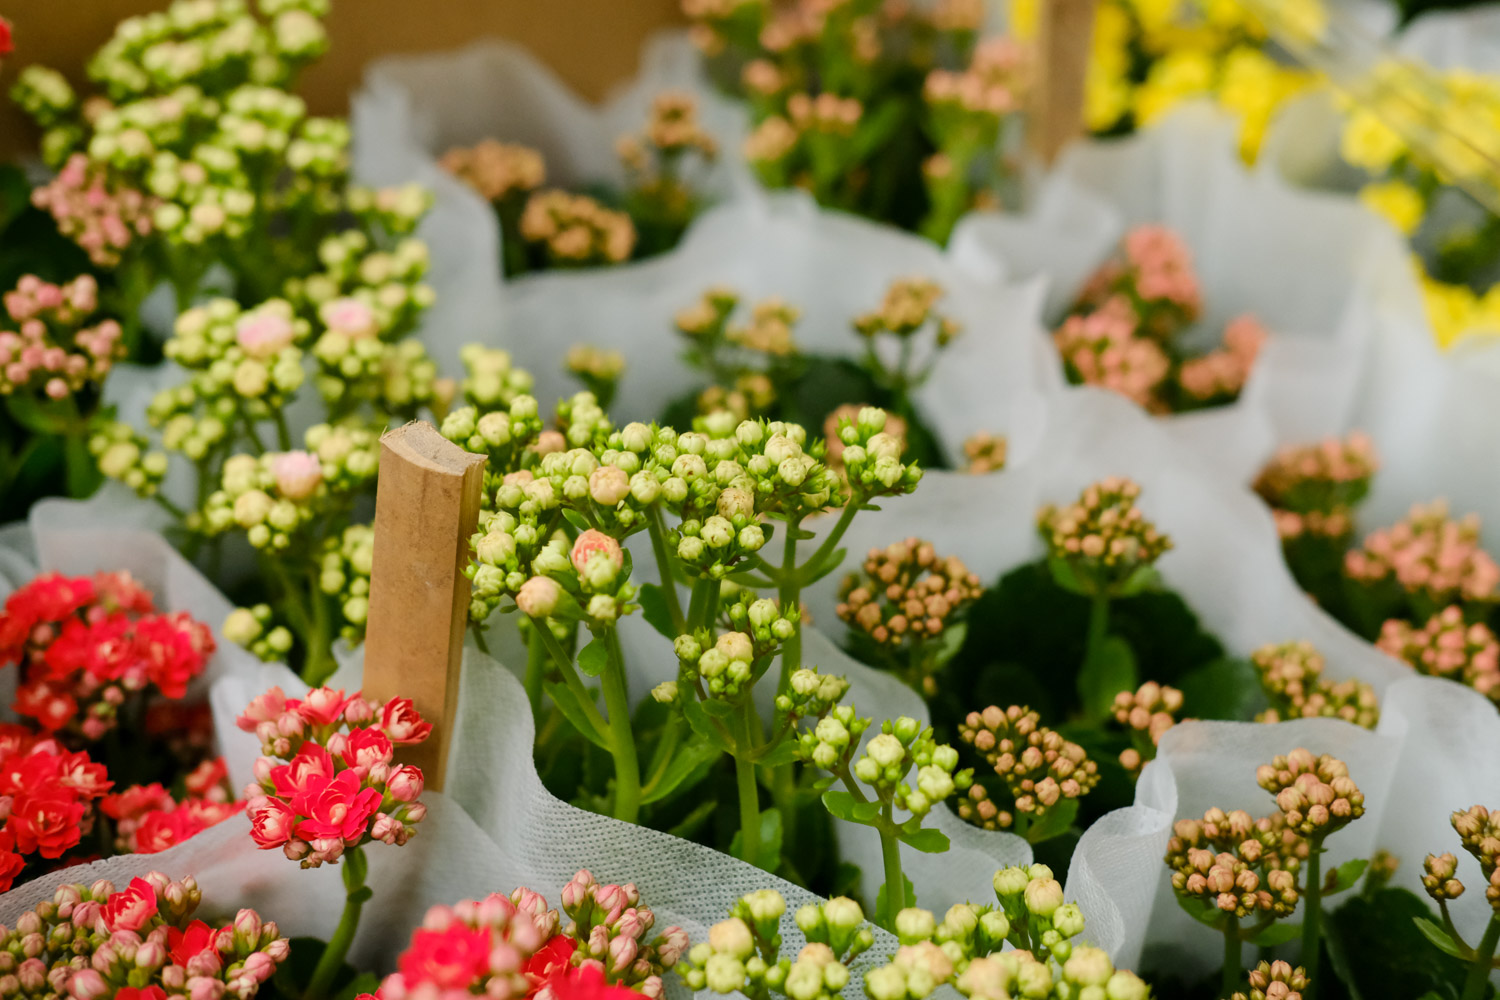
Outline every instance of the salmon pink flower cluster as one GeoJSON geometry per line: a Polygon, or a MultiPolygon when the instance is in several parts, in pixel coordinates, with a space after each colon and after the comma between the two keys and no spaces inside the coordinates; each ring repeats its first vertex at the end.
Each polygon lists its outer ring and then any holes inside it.
{"type": "Polygon", "coordinates": [[[60,400],[90,384],[102,383],[116,361],[126,356],[121,325],[113,319],[105,319],[91,326],[85,323],[98,307],[97,282],[87,274],[61,285],[49,283],[33,275],[26,275],[2,299],[13,329],[0,317],[0,397],[31,389],[40,389],[48,399],[60,400]]]}
{"type": "Polygon", "coordinates": [[[1355,432],[1344,438],[1330,437],[1314,443],[1283,446],[1260,472],[1253,487],[1272,508],[1281,537],[1285,543],[1308,535],[1343,540],[1353,531],[1353,509],[1367,494],[1379,463],[1372,443],[1366,434],[1355,432]]]}
{"type": "Polygon", "coordinates": [[[67,578],[57,574],[42,575],[10,596],[0,614],[0,666],[16,662],[21,671],[14,708],[48,732],[74,733],[95,741],[116,725],[122,704],[154,692],[172,700],[185,697],[189,682],[202,673],[215,647],[210,629],[185,613],[157,614],[150,594],[126,573],[105,573],[90,577],[67,578]]]}
{"type": "Polygon", "coordinates": [[[634,885],[602,885],[586,870],[578,872],[562,891],[563,910],[571,921],[560,929],[561,915],[538,894],[522,886],[507,896],[496,893],[483,900],[431,907],[398,963],[398,971],[385,978],[377,995],[364,995],[360,1000],[441,1000],[448,997],[482,996],[497,1000],[526,997],[544,1000],[631,1000],[640,996],[659,999],[663,994],[662,973],[676,965],[689,943],[685,930],[675,926],[653,936],[654,918],[634,885]]]}
{"type": "Polygon", "coordinates": [[[55,861],[76,848],[95,825],[94,803],[112,787],[103,765],[92,760],[86,752],[70,752],[54,739],[40,736],[25,727],[0,724],[0,825],[0,892],[8,891],[31,860],[55,861]]]}
{"type": "Polygon", "coordinates": [[[50,995],[86,1000],[250,1000],[290,954],[290,942],[252,909],[240,909],[232,922],[217,927],[193,916],[203,896],[193,877],[176,880],[154,871],[118,891],[110,881],[60,885],[53,897],[20,916],[13,928],[0,927],[0,975],[31,993],[31,982],[50,987],[50,995]]]}
{"type": "Polygon", "coordinates": [[[224,758],[208,760],[184,777],[185,793],[181,799],[175,798],[170,790],[158,782],[132,786],[121,792],[106,795],[99,803],[100,811],[115,822],[115,849],[121,853],[158,853],[185,841],[200,832],[241,811],[246,803],[234,801],[224,758]]]}
{"type": "Polygon", "coordinates": [[[1460,681],[1500,705],[1500,642],[1489,626],[1482,622],[1467,623],[1459,605],[1449,605],[1418,627],[1400,619],[1390,619],[1383,624],[1376,646],[1382,650],[1406,662],[1420,673],[1460,681]]]}
{"type": "Polygon", "coordinates": [[[1389,528],[1380,529],[1367,536],[1361,548],[1347,553],[1344,564],[1345,575],[1357,583],[1396,594],[1395,603],[1410,610],[1398,616],[1421,621],[1449,604],[1480,607],[1491,607],[1500,597],[1500,567],[1480,546],[1480,520],[1474,513],[1457,520],[1450,518],[1447,503],[1440,500],[1431,503],[1414,505],[1406,518],[1389,528]]]}
{"type": "Polygon", "coordinates": [[[372,841],[404,846],[427,811],[419,799],[425,785],[420,768],[393,762],[395,747],[421,744],[431,734],[432,725],[421,718],[408,699],[394,699],[384,704],[329,688],[314,689],[301,699],[291,699],[278,687],[256,698],[236,722],[242,730],[255,733],[262,742],[262,754],[254,766],[256,781],[244,789],[252,837],[261,850],[279,849],[305,868],[338,861],[346,852],[372,841]]]}
{"type": "Polygon", "coordinates": [[[1096,385],[1116,391],[1152,412],[1168,413],[1233,402],[1242,391],[1269,334],[1253,314],[1239,315],[1225,326],[1222,345],[1201,355],[1189,351],[1179,338],[1203,313],[1202,294],[1189,249],[1175,232],[1161,225],[1141,225],[1125,236],[1120,258],[1104,264],[1089,281],[1070,315],[1053,335],[1071,382],[1096,385]]]}
{"type": "Polygon", "coordinates": [[[79,245],[88,255],[93,264],[102,268],[113,268],[120,263],[122,256],[136,238],[151,235],[156,200],[135,187],[112,182],[106,167],[92,161],[83,153],[73,153],[52,182],[31,192],[33,205],[52,214],[61,232],[79,245]]]}

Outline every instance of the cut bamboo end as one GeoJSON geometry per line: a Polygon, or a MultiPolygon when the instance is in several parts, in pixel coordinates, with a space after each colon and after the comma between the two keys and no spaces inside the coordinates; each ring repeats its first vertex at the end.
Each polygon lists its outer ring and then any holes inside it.
{"type": "Polygon", "coordinates": [[[382,436],[375,518],[371,584],[364,664],[364,695],[380,701],[406,696],[434,727],[430,738],[418,746],[402,748],[398,758],[423,769],[426,787],[442,790],[456,710],[471,583],[464,572],[480,508],[485,457],[467,452],[441,436],[431,424],[415,421],[382,436]]]}
{"type": "Polygon", "coordinates": [[[1037,61],[1031,120],[1027,124],[1031,147],[1050,166],[1066,144],[1085,133],[1084,116],[1086,81],[1092,47],[1091,43],[1097,0],[1040,0],[1037,42],[1037,61]]]}

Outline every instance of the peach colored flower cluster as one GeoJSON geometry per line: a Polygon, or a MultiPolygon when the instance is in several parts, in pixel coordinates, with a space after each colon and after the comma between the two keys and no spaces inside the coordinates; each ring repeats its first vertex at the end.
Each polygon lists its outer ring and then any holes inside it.
{"type": "Polygon", "coordinates": [[[1270,702],[1270,707],[1258,715],[1256,721],[1270,723],[1297,718],[1335,717],[1368,729],[1374,728],[1379,718],[1379,703],[1373,688],[1368,684],[1353,678],[1335,683],[1324,678],[1325,659],[1310,642],[1296,641],[1262,646],[1252,653],[1251,660],[1260,677],[1260,683],[1270,702]]]}
{"type": "Polygon", "coordinates": [[[697,101],[691,94],[678,91],[667,91],[654,96],[643,136],[624,136],[617,144],[617,153],[626,166],[635,169],[643,169],[646,164],[642,140],[660,154],[677,155],[695,151],[707,159],[717,157],[718,147],[717,141],[703,126],[698,113],[697,101]]]}
{"type": "Polygon", "coordinates": [[[524,145],[503,143],[493,139],[486,139],[471,148],[457,147],[446,152],[439,161],[442,167],[474,190],[487,201],[498,202],[513,194],[523,194],[535,190],[544,183],[546,175],[545,163],[540,153],[524,145]]]}
{"type": "Polygon", "coordinates": [[[1259,473],[1252,488],[1271,506],[1281,538],[1286,541],[1308,536],[1343,540],[1353,531],[1353,506],[1367,494],[1379,462],[1368,435],[1355,431],[1345,438],[1329,437],[1315,443],[1283,446],[1259,473]]]}
{"type": "Polygon", "coordinates": [[[1000,777],[1013,800],[1013,811],[1001,810],[978,781],[970,787],[968,797],[957,804],[960,817],[977,826],[990,830],[1009,829],[1022,817],[1028,822],[1042,817],[1061,800],[1077,798],[1089,792],[1100,781],[1096,764],[1088,758],[1082,747],[1063,738],[1059,733],[1040,725],[1040,714],[1020,705],[1003,709],[992,705],[981,712],[971,712],[959,728],[960,738],[978,751],[1000,777]]]}
{"type": "Polygon", "coordinates": [[[1005,467],[1009,442],[1005,436],[982,431],[968,437],[963,443],[964,471],[970,474],[981,475],[999,471],[1005,467]]]}
{"type": "Polygon", "coordinates": [[[977,45],[968,69],[960,72],[937,69],[928,74],[924,86],[924,96],[929,104],[950,104],[967,112],[995,116],[1010,114],[1020,108],[1024,89],[1026,65],[1025,51],[1019,43],[1009,37],[997,36],[977,45]]]}
{"type": "Polygon", "coordinates": [[[785,357],[798,353],[798,347],[793,336],[793,328],[800,318],[800,309],[777,296],[755,303],[748,323],[730,325],[725,332],[726,341],[748,350],[777,357],[785,357]]]}
{"type": "MultiPolygon", "coordinates": [[[[1112,708],[1112,715],[1117,723],[1148,739],[1151,747],[1155,747],[1168,729],[1175,725],[1183,704],[1183,694],[1180,690],[1148,680],[1134,692],[1122,691],[1116,695],[1112,708]]],[[[1138,774],[1145,762],[1140,748],[1130,747],[1120,754],[1121,765],[1132,775],[1138,774]]]]}
{"type": "Polygon", "coordinates": [[[985,588],[957,556],[939,557],[931,544],[913,537],[880,549],[871,549],[862,565],[862,574],[849,574],[840,588],[841,600],[835,611],[842,620],[873,638],[877,643],[899,647],[937,637],[953,618],[981,596],[985,588]]]}
{"type": "Polygon", "coordinates": [[[110,318],[88,327],[83,324],[98,306],[96,279],[86,274],[62,285],[48,283],[33,275],[26,275],[3,298],[5,310],[16,327],[8,330],[0,320],[0,397],[38,386],[49,399],[60,400],[90,384],[101,383],[116,362],[126,356],[120,323],[110,318]]]}
{"type": "Polygon", "coordinates": [[[1428,504],[1415,504],[1405,519],[1388,528],[1376,530],[1366,537],[1362,547],[1346,554],[1344,568],[1350,579],[1370,585],[1392,581],[1408,594],[1438,608],[1457,602],[1489,605],[1500,598],[1500,567],[1480,546],[1480,523],[1477,515],[1470,514],[1456,521],[1450,518],[1447,502],[1438,500],[1428,504]]]}
{"type": "Polygon", "coordinates": [[[1420,628],[1398,618],[1385,621],[1376,644],[1381,650],[1406,662],[1420,673],[1459,681],[1500,705],[1500,641],[1489,627],[1482,622],[1468,623],[1458,605],[1450,605],[1431,617],[1420,628]]]}
{"type": "Polygon", "coordinates": [[[961,333],[961,326],[957,321],[935,312],[936,303],[945,293],[941,285],[928,277],[896,278],[887,288],[877,309],[857,316],[854,321],[855,331],[867,338],[886,331],[901,337],[909,336],[926,326],[930,320],[936,320],[936,334],[938,346],[945,346],[961,333]]]}
{"type": "Polygon", "coordinates": [[[1225,328],[1223,345],[1204,355],[1184,361],[1178,374],[1178,381],[1185,393],[1197,401],[1204,401],[1223,396],[1237,396],[1244,387],[1256,359],[1268,336],[1267,332],[1255,317],[1247,314],[1235,318],[1225,328]]]}
{"type": "Polygon", "coordinates": [[[1140,494],[1140,485],[1123,477],[1109,477],[1085,488],[1076,502],[1059,508],[1048,503],[1038,512],[1038,530],[1052,558],[1066,561],[1089,593],[1111,595],[1113,588],[1127,583],[1140,569],[1153,563],[1172,546],[1171,540],[1146,519],[1136,502],[1140,494]]]}
{"type": "Polygon", "coordinates": [[[1207,810],[1201,820],[1183,819],[1175,822],[1164,861],[1171,872],[1171,883],[1177,895],[1209,904],[1219,911],[1242,918],[1255,914],[1282,916],[1293,913],[1300,898],[1295,872],[1280,866],[1281,857],[1273,848],[1279,841],[1275,823],[1267,819],[1256,820],[1243,810],[1225,811],[1216,807],[1207,810]]]}
{"type": "Polygon", "coordinates": [[[122,254],[136,237],[149,235],[152,230],[153,199],[136,188],[110,185],[105,166],[93,164],[85,154],[77,153],[68,159],[52,182],[32,190],[32,204],[49,212],[55,219],[61,232],[76,242],[96,266],[109,268],[118,264],[122,254]]]}
{"type": "Polygon", "coordinates": [[[529,242],[542,245],[549,256],[559,263],[573,266],[620,263],[629,259],[636,244],[636,230],[629,216],[605,207],[595,199],[558,190],[536,192],[528,201],[520,219],[520,233],[529,242]]]}
{"type": "Polygon", "coordinates": [[[1123,296],[1112,296],[1094,311],[1068,317],[1054,334],[1054,342],[1065,364],[1080,383],[1109,389],[1154,412],[1161,412],[1166,408],[1157,394],[1170,372],[1170,360],[1161,346],[1154,340],[1138,336],[1139,319],[1130,303],[1123,296]]]}

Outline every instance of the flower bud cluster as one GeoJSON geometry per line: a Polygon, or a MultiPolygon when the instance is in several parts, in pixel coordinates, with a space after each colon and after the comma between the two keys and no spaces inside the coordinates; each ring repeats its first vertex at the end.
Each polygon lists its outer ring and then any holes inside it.
{"type": "Polygon", "coordinates": [[[1141,488],[1129,479],[1110,477],[1086,488],[1075,503],[1061,508],[1046,504],[1038,513],[1038,528],[1051,560],[1064,564],[1086,594],[1115,597],[1128,595],[1159,557],[1172,547],[1171,540],[1146,519],[1136,504],[1141,488]]]}
{"type": "Polygon", "coordinates": [[[1122,240],[1120,256],[1102,267],[1091,277],[1081,297],[1080,305],[1096,308],[1115,295],[1125,295],[1138,314],[1145,335],[1164,340],[1197,319],[1203,309],[1201,291],[1190,248],[1176,232],[1164,225],[1148,224],[1134,227],[1122,240]]]}
{"type": "Polygon", "coordinates": [[[1064,739],[1060,734],[1040,725],[1040,714],[1018,705],[1003,710],[992,705],[981,712],[971,712],[959,728],[960,740],[974,747],[1004,783],[1014,811],[999,809],[984,786],[976,782],[969,790],[967,799],[959,803],[959,817],[981,828],[993,830],[1008,829],[1024,816],[1029,822],[1040,819],[1061,801],[1078,798],[1092,790],[1099,780],[1096,763],[1088,758],[1082,747],[1064,739]]]}
{"type": "Polygon", "coordinates": [[[357,524],[347,526],[336,536],[325,538],[319,566],[319,590],[335,602],[343,620],[340,629],[340,637],[353,648],[363,641],[369,610],[369,598],[373,553],[374,531],[370,525],[357,524]]]}
{"type": "Polygon", "coordinates": [[[1381,650],[1406,662],[1420,673],[1459,681],[1500,704],[1500,641],[1484,622],[1466,623],[1461,606],[1451,605],[1435,614],[1418,628],[1401,619],[1386,620],[1376,644],[1381,650]]]}
{"type": "Polygon", "coordinates": [[[748,690],[756,678],[755,663],[757,659],[754,643],[746,633],[735,631],[724,632],[714,641],[706,629],[695,635],[679,635],[673,644],[680,664],[679,684],[699,684],[708,697],[736,702],[748,690]]]}
{"type": "Polygon", "coordinates": [[[1027,59],[1023,47],[1012,37],[998,36],[986,40],[976,48],[967,71],[959,72],[937,69],[928,74],[924,83],[923,94],[938,128],[938,142],[941,147],[972,138],[957,133],[961,130],[982,131],[984,125],[1020,110],[1027,87],[1027,59]]]}
{"type": "Polygon", "coordinates": [[[118,891],[110,881],[59,886],[53,897],[20,916],[14,928],[0,928],[0,969],[12,984],[11,991],[31,992],[99,1000],[141,997],[225,1000],[250,1000],[290,954],[290,942],[252,909],[241,909],[232,922],[218,928],[192,917],[203,895],[192,876],[176,881],[154,871],[118,891]]]}
{"type": "Polygon", "coordinates": [[[466,406],[453,410],[443,418],[440,430],[443,436],[471,452],[487,455],[488,459],[485,471],[484,504],[491,507],[495,496],[508,475],[521,472],[527,459],[535,455],[544,426],[539,414],[537,401],[529,395],[518,394],[507,402],[484,407],[466,406]]]}
{"type": "Polygon", "coordinates": [[[1177,382],[1188,400],[1197,404],[1207,404],[1220,400],[1232,400],[1238,397],[1249,377],[1255,362],[1270,334],[1253,315],[1246,314],[1231,320],[1224,329],[1222,345],[1202,355],[1184,360],[1177,374],[1177,382]]]}
{"type": "Polygon", "coordinates": [[[112,421],[97,421],[87,444],[103,476],[122,482],[139,496],[150,497],[156,495],[169,467],[169,456],[163,451],[152,449],[150,441],[128,424],[112,421]]]}
{"type": "Polygon", "coordinates": [[[855,331],[865,339],[872,339],[885,332],[903,339],[908,339],[932,323],[937,347],[947,346],[961,331],[961,326],[954,320],[937,312],[936,303],[944,294],[942,287],[932,279],[921,277],[896,279],[888,286],[880,306],[875,310],[856,317],[853,323],[855,331]]]}
{"type": "Polygon", "coordinates": [[[1180,690],[1151,681],[1146,681],[1135,692],[1123,691],[1116,695],[1112,708],[1114,720],[1129,730],[1134,745],[1120,754],[1121,765],[1133,776],[1137,776],[1147,760],[1154,759],[1155,749],[1164,733],[1179,721],[1177,717],[1183,705],[1183,695],[1180,690]]]}
{"type": "Polygon", "coordinates": [[[310,324],[296,315],[290,302],[276,298],[245,312],[233,300],[222,298],[179,314],[172,336],[162,348],[167,357],[193,373],[187,385],[162,391],[153,399],[149,415],[158,426],[202,403],[222,419],[240,405],[258,404],[257,415],[282,406],[305,382],[302,345],[307,344],[311,333],[310,324]]]}
{"type": "Polygon", "coordinates": [[[1367,729],[1373,729],[1379,720],[1379,699],[1370,684],[1353,678],[1333,684],[1322,676],[1325,664],[1323,655],[1308,641],[1264,645],[1252,653],[1251,661],[1259,675],[1261,686],[1270,701],[1270,707],[1257,716],[1257,721],[1269,723],[1298,718],[1339,718],[1367,729]]]}
{"type": "Polygon", "coordinates": [[[345,852],[372,841],[403,846],[427,812],[419,799],[424,787],[421,769],[393,763],[394,747],[421,743],[431,734],[432,725],[422,719],[408,699],[394,699],[384,704],[325,687],[312,690],[304,699],[288,699],[278,686],[256,698],[237,720],[238,727],[259,737],[263,753],[254,766],[255,781],[244,790],[252,838],[261,850],[279,849],[306,868],[337,862],[345,852]]]}
{"type": "Polygon", "coordinates": [[[10,322],[0,319],[0,397],[36,390],[50,400],[60,400],[86,387],[99,388],[116,362],[126,355],[119,322],[109,318],[89,326],[88,320],[98,305],[97,282],[86,274],[60,286],[44,281],[34,275],[24,275],[14,289],[3,295],[4,311],[10,322]]]}
{"type": "Polygon", "coordinates": [[[466,374],[462,384],[463,396],[468,403],[479,408],[481,413],[510,407],[518,397],[529,394],[534,386],[534,378],[531,373],[514,365],[510,354],[503,350],[474,343],[463,346],[460,352],[460,359],[464,366],[466,374]]]}
{"type": "Polygon", "coordinates": [[[841,600],[836,609],[838,616],[852,627],[869,635],[876,643],[903,649],[939,637],[946,627],[984,593],[984,587],[957,556],[939,557],[932,545],[914,537],[879,549],[871,549],[862,565],[862,574],[849,574],[840,588],[841,600]]]}
{"type": "MultiPolygon", "coordinates": [[[[662,976],[682,959],[688,945],[688,935],[681,927],[669,926],[656,933],[653,911],[641,903],[640,893],[634,884],[616,885],[599,883],[584,869],[563,887],[561,897],[562,911],[570,920],[561,932],[577,944],[571,960],[574,967],[598,969],[609,984],[628,987],[654,1000],[663,996],[662,976]]],[[[526,907],[526,900],[513,896],[521,906],[526,907]]]]}
{"type": "Polygon", "coordinates": [[[649,145],[658,156],[672,156],[695,151],[708,160],[714,160],[718,151],[717,141],[701,124],[696,98],[690,93],[682,91],[664,91],[653,98],[644,132],[639,138],[629,136],[622,138],[619,147],[620,157],[627,167],[639,169],[643,166],[641,144],[649,145]],[[633,149],[626,148],[626,143],[634,143],[633,149]]]}
{"type": "Polygon", "coordinates": [[[799,738],[799,750],[803,759],[826,771],[838,773],[848,768],[866,730],[871,724],[871,720],[859,716],[852,706],[839,703],[822,716],[812,730],[802,732],[799,738]]]}
{"type": "Polygon", "coordinates": [[[527,201],[520,220],[520,233],[528,243],[538,246],[551,267],[581,267],[622,263],[630,259],[635,247],[637,236],[634,224],[627,214],[606,208],[593,198],[555,189],[535,192],[527,201]]]}
{"type": "Polygon", "coordinates": [[[777,296],[754,303],[748,323],[728,325],[724,332],[724,338],[727,343],[753,353],[781,358],[799,354],[800,350],[794,338],[793,331],[801,316],[801,310],[777,296]]]}
{"type": "Polygon", "coordinates": [[[216,647],[210,628],[184,613],[157,614],[150,594],[125,572],[70,578],[54,573],[38,577],[9,595],[0,614],[0,665],[16,663],[20,671],[13,709],[36,723],[46,734],[69,733],[94,742],[117,725],[121,707],[128,702],[139,704],[155,693],[175,700],[186,696],[188,683],[203,672],[216,647]]]}
{"type": "Polygon", "coordinates": [[[1184,900],[1197,900],[1207,909],[1241,918],[1256,914],[1279,917],[1293,913],[1300,897],[1295,870],[1282,866],[1282,855],[1276,853],[1278,826],[1265,820],[1257,821],[1242,809],[1229,812],[1213,807],[1199,820],[1183,819],[1175,822],[1165,858],[1174,891],[1184,900]]]}
{"type": "MultiPolygon", "coordinates": [[[[1481,805],[1474,805],[1467,810],[1453,812],[1451,822],[1465,849],[1480,863],[1482,875],[1486,883],[1486,900],[1496,913],[1500,915],[1500,811],[1492,811],[1481,805]]],[[[1429,895],[1437,900],[1454,899],[1464,891],[1464,885],[1455,878],[1456,862],[1451,853],[1435,857],[1428,854],[1422,881],[1429,895]]]]}
{"type": "Polygon", "coordinates": [[[903,463],[900,458],[905,445],[899,437],[887,430],[888,416],[884,410],[865,406],[855,419],[842,421],[837,435],[845,446],[842,457],[846,482],[854,500],[861,501],[882,497],[903,495],[915,490],[923,471],[914,463],[903,463]]]}
{"type": "Polygon", "coordinates": [[[842,699],[848,691],[849,683],[845,677],[818,673],[817,668],[802,668],[793,672],[789,679],[787,691],[776,698],[776,709],[779,714],[796,718],[821,718],[828,714],[842,699]]]}
{"type": "Polygon", "coordinates": [[[1427,505],[1415,504],[1405,519],[1388,528],[1376,530],[1366,537],[1362,547],[1346,554],[1343,571],[1352,580],[1375,588],[1395,584],[1415,613],[1409,616],[1421,620],[1452,603],[1486,608],[1500,599],[1500,567],[1480,546],[1480,525],[1478,515],[1470,514],[1457,521],[1450,519],[1447,503],[1439,500],[1427,505]]]}
{"type": "Polygon", "coordinates": [[[1008,441],[1005,436],[982,431],[967,438],[963,444],[964,471],[969,474],[980,475],[1001,471],[1005,467],[1008,450],[1008,441]]]}
{"type": "Polygon", "coordinates": [[[1308,988],[1310,982],[1302,966],[1294,967],[1285,961],[1279,960],[1273,962],[1261,961],[1248,975],[1249,992],[1235,992],[1229,1000],[1301,1000],[1303,991],[1308,988]]]}
{"type": "Polygon", "coordinates": [[[545,182],[546,170],[543,156],[532,148],[517,144],[503,143],[493,139],[486,139],[471,148],[457,147],[448,150],[440,159],[440,166],[475,191],[486,201],[496,203],[534,191],[545,182]]]}
{"type": "MultiPolygon", "coordinates": [[[[386,976],[371,1000],[411,1000],[464,993],[490,997],[494,1000],[514,1000],[531,995],[543,977],[543,965],[553,947],[559,916],[529,890],[518,889],[512,898],[495,892],[483,900],[463,900],[451,906],[440,904],[429,908],[405,951],[397,959],[397,971],[386,976]]],[[[562,971],[546,969],[548,980],[562,971]]]]}
{"type": "Polygon", "coordinates": [[[1124,297],[1112,297],[1090,312],[1069,316],[1054,333],[1053,338],[1069,379],[1076,383],[1098,386],[1115,392],[1152,412],[1163,412],[1166,408],[1160,396],[1170,372],[1171,362],[1164,348],[1153,338],[1139,336],[1140,320],[1124,297]]]}
{"type": "Polygon", "coordinates": [[[181,843],[243,809],[245,804],[234,801],[223,757],[205,761],[186,777],[184,798],[178,800],[162,784],[138,785],[104,796],[99,803],[100,812],[115,822],[114,849],[120,853],[158,853],[181,843]]]}
{"type": "Polygon", "coordinates": [[[1315,757],[1307,750],[1299,748],[1286,755],[1274,758],[1271,764],[1259,766],[1256,773],[1257,783],[1273,795],[1290,828],[1310,840],[1319,841],[1364,815],[1364,795],[1349,776],[1347,765],[1326,753],[1315,757]]]}
{"type": "Polygon", "coordinates": [[[113,268],[135,241],[152,233],[158,203],[154,197],[110,178],[106,169],[95,165],[81,152],[69,157],[52,181],[33,190],[31,196],[33,205],[51,214],[61,233],[82,248],[96,267],[113,268]]]}
{"type": "MultiPolygon", "coordinates": [[[[850,770],[854,777],[873,788],[881,801],[892,803],[896,808],[908,811],[915,817],[923,817],[934,807],[955,793],[967,789],[972,782],[972,770],[958,770],[958,753],[952,746],[934,742],[932,729],[909,717],[882,722],[880,732],[866,743],[863,754],[854,762],[850,770]],[[915,783],[907,779],[915,769],[915,783]]],[[[812,761],[818,764],[816,748],[812,761]]],[[[835,717],[831,715],[822,721],[830,722],[835,717]]]]}
{"type": "Polygon", "coordinates": [[[1331,437],[1315,443],[1284,446],[1261,471],[1254,484],[1254,489],[1272,508],[1279,532],[1284,542],[1310,535],[1345,542],[1353,532],[1353,509],[1368,493],[1378,462],[1372,443],[1364,433],[1355,432],[1343,439],[1331,437]]]}
{"type": "Polygon", "coordinates": [[[585,388],[599,399],[601,406],[607,406],[626,367],[624,356],[619,351],[603,349],[588,345],[579,344],[569,348],[565,358],[565,370],[583,383],[585,388]]]}

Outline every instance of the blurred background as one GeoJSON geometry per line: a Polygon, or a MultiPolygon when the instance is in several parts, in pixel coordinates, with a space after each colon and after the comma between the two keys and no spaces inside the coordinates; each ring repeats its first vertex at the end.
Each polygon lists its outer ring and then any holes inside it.
{"type": "MultiPolygon", "coordinates": [[[[679,0],[430,0],[421,4],[406,0],[360,0],[334,3],[327,23],[332,42],[330,52],[305,73],[301,90],[314,113],[343,113],[367,62],[383,54],[450,49],[483,37],[502,37],[525,45],[585,97],[600,98],[614,83],[634,73],[642,40],[657,28],[683,23],[679,0]]],[[[0,13],[13,23],[18,51],[0,67],[0,93],[6,92],[24,66],[36,62],[62,71],[76,85],[84,80],[84,62],[112,33],[122,18],[163,8],[166,0],[0,0],[0,13]]],[[[33,148],[38,137],[19,110],[9,101],[0,103],[0,158],[33,148]]]]}

